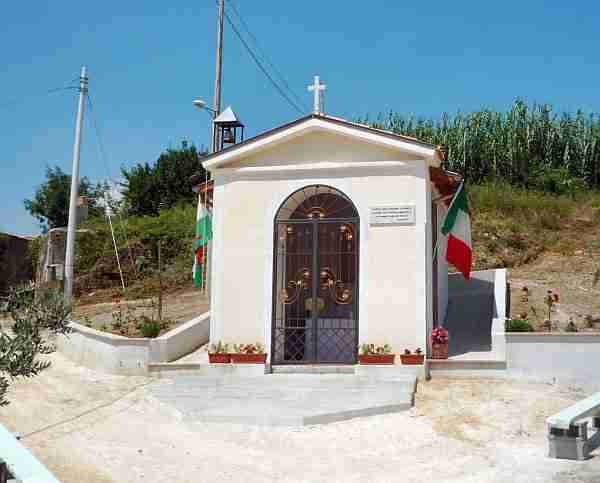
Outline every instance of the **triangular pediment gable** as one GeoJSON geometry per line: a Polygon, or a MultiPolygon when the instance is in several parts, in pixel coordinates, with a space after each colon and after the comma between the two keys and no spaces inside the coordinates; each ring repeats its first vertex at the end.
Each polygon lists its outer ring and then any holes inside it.
{"type": "Polygon", "coordinates": [[[265,166],[345,161],[345,162],[360,161],[375,162],[379,161],[424,159],[435,165],[441,159],[439,151],[435,145],[339,119],[321,115],[312,115],[262,134],[208,157],[202,164],[206,169],[231,168],[243,166],[265,166]]]}

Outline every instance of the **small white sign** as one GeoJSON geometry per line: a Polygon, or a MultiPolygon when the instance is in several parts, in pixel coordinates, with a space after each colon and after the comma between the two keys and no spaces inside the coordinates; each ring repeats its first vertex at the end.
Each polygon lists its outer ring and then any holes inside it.
{"type": "Polygon", "coordinates": [[[380,206],[370,207],[370,225],[415,225],[415,205],[387,205],[385,206],[380,206]]]}

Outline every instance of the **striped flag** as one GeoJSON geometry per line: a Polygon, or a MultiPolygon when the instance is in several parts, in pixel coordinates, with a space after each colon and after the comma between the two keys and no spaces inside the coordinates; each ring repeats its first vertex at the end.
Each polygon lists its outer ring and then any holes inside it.
{"type": "Polygon", "coordinates": [[[448,237],[446,255],[447,261],[453,265],[457,270],[461,272],[466,279],[470,278],[472,259],[471,225],[468,199],[463,180],[451,203],[443,223],[442,229],[442,233],[448,237]]]}
{"type": "Polygon", "coordinates": [[[208,243],[212,238],[212,216],[200,199],[197,213],[196,236],[194,242],[194,261],[193,274],[195,286],[200,289],[203,285],[203,274],[205,270],[208,243]]]}

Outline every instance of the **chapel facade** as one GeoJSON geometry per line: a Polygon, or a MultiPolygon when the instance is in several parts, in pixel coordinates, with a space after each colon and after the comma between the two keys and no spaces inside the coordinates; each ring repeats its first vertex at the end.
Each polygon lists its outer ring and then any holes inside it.
{"type": "Polygon", "coordinates": [[[429,331],[445,318],[448,300],[447,264],[445,258],[445,238],[439,233],[447,204],[459,183],[459,177],[442,169],[444,150],[429,143],[316,112],[205,157],[203,167],[211,172],[213,183],[213,233],[210,275],[211,322],[210,342],[248,343],[259,342],[265,346],[271,364],[355,364],[358,347],[361,343],[390,344],[394,351],[426,349],[429,331]]]}

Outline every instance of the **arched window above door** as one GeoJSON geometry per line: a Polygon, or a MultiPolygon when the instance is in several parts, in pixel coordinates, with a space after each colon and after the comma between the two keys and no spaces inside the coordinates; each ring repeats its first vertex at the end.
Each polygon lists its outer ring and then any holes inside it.
{"type": "Polygon", "coordinates": [[[324,185],[311,185],[298,190],[290,195],[283,203],[279,209],[276,216],[276,221],[322,219],[351,219],[358,218],[358,213],[353,203],[347,196],[337,189],[324,185]]]}

